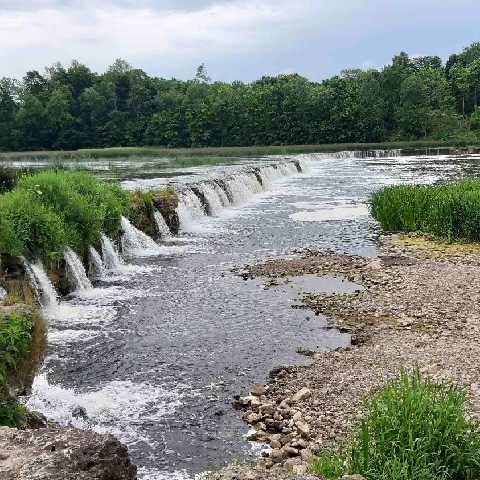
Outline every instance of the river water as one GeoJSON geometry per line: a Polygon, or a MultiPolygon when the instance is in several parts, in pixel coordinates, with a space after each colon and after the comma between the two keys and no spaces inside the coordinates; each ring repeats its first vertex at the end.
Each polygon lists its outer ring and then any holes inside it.
{"type": "MultiPolygon", "coordinates": [[[[339,279],[324,280],[315,285],[303,280],[272,289],[264,289],[260,280],[246,281],[231,272],[232,267],[285,256],[305,247],[374,256],[380,230],[368,212],[367,202],[371,192],[383,186],[401,183],[431,183],[442,179],[476,175],[479,171],[479,156],[358,158],[345,154],[299,156],[305,170],[274,179],[267,190],[253,194],[234,207],[223,208],[216,218],[191,215],[180,236],[165,240],[161,248],[130,257],[114,272],[101,278],[92,289],[83,290],[45,312],[49,320],[49,350],[43,369],[36,379],[28,406],[59,422],[114,434],[127,444],[142,479],[189,479],[199,472],[259,453],[244,439],[248,429],[231,405],[234,395],[247,392],[252,383],[266,381],[269,370],[280,364],[301,364],[309,361],[295,352],[299,346],[319,351],[348,344],[349,336],[324,328],[327,320],[306,310],[291,308],[308,288],[336,290],[339,279]]],[[[235,175],[253,160],[221,166],[168,171],[148,169],[148,175],[139,168],[106,171],[122,180],[126,188],[154,188],[170,182],[178,187],[201,179],[235,175]]],[[[288,157],[267,159],[261,162],[284,162],[288,157]]]]}

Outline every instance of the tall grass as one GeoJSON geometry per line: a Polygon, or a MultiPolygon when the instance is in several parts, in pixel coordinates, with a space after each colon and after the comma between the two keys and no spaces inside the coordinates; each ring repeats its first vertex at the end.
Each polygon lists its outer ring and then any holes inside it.
{"type": "Polygon", "coordinates": [[[86,172],[67,170],[69,171],[45,171],[32,175],[26,175],[18,180],[14,189],[0,196],[0,253],[18,256],[28,251],[35,255],[41,256],[46,260],[53,260],[60,256],[65,246],[70,246],[80,253],[86,250],[88,246],[98,241],[102,232],[111,233],[118,228],[122,214],[128,202],[126,193],[117,186],[102,183],[86,172]]]}
{"type": "Polygon", "coordinates": [[[336,479],[346,474],[359,474],[368,480],[472,480],[480,477],[480,434],[478,424],[468,419],[468,403],[465,389],[450,382],[436,384],[428,378],[422,379],[418,369],[410,375],[404,372],[396,379],[389,380],[384,387],[364,398],[361,416],[356,420],[347,442],[337,450],[326,451],[319,456],[313,465],[315,473],[328,479],[336,479]]]}
{"type": "Polygon", "coordinates": [[[384,230],[429,233],[452,240],[459,239],[470,241],[480,241],[480,179],[475,180],[465,180],[443,185],[423,186],[404,186],[386,187],[373,194],[371,201],[371,211],[374,218],[378,220],[384,230]]]}

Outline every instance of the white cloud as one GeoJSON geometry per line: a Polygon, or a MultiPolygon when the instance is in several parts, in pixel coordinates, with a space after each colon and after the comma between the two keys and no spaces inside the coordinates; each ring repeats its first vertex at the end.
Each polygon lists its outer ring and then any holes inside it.
{"type": "Polygon", "coordinates": [[[0,74],[20,76],[30,69],[44,67],[37,63],[49,57],[48,65],[57,60],[68,62],[73,57],[102,70],[117,57],[126,58],[137,66],[137,59],[151,64],[156,61],[161,65],[175,63],[195,65],[200,61],[216,60],[240,54],[264,55],[303,38],[307,33],[320,28],[325,32],[342,29],[342,25],[327,20],[339,15],[352,18],[355,14],[354,3],[344,2],[342,7],[332,0],[320,3],[313,0],[252,0],[217,3],[205,2],[205,7],[199,10],[176,11],[171,9],[173,2],[163,2],[165,10],[149,8],[149,1],[134,2],[143,7],[132,8],[130,1],[116,2],[94,2],[90,0],[80,9],[77,2],[70,2],[61,8],[52,8],[55,2],[44,0],[37,9],[0,9],[0,63],[5,71],[0,74]]]}

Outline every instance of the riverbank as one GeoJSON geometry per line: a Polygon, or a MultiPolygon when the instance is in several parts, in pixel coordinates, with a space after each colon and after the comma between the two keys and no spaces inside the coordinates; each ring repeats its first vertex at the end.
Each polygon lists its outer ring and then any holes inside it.
{"type": "MultiPolygon", "coordinates": [[[[292,277],[307,274],[336,274],[360,284],[362,288],[351,294],[330,294],[314,293],[305,295],[303,302],[306,307],[329,317],[330,325],[352,333],[352,346],[325,353],[315,353],[312,366],[279,368],[273,371],[266,391],[243,402],[246,411],[245,419],[258,430],[257,437],[273,447],[269,457],[258,461],[257,466],[283,472],[286,468],[301,474],[307,470],[309,460],[316,451],[339,444],[344,439],[364,394],[384,384],[386,379],[398,374],[400,368],[410,369],[416,366],[435,380],[449,379],[467,386],[472,404],[470,415],[478,417],[480,410],[480,378],[477,359],[480,352],[479,333],[480,252],[476,246],[439,244],[419,237],[385,237],[379,258],[374,259],[310,251],[297,258],[275,261],[248,267],[244,273],[248,278],[264,277],[266,285],[296,280],[292,277]]],[[[263,478],[261,469],[252,478],[263,478]]],[[[227,475],[214,478],[232,478],[227,475]]]]}
{"type": "Polygon", "coordinates": [[[307,145],[247,146],[243,147],[170,148],[160,147],[123,147],[96,149],[81,149],[77,150],[0,152],[0,162],[19,161],[50,161],[54,162],[108,159],[114,160],[129,159],[167,159],[165,167],[177,167],[201,165],[212,165],[228,161],[228,159],[239,158],[258,157],[272,155],[307,154],[320,153],[330,153],[347,151],[370,152],[372,156],[376,155],[375,151],[387,151],[404,150],[406,155],[422,155],[426,154],[437,155],[441,154],[452,155],[478,153],[480,149],[480,140],[453,140],[441,141],[428,140],[424,141],[407,141],[372,143],[350,143],[307,145]]]}

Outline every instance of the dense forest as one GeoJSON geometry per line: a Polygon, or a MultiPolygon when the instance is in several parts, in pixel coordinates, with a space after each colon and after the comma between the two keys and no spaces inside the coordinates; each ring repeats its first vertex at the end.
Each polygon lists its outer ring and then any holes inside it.
{"type": "Polygon", "coordinates": [[[232,83],[212,82],[203,64],[198,69],[194,79],[186,81],[151,77],[141,70],[132,68],[125,60],[118,60],[103,74],[94,73],[86,66],[74,60],[68,68],[57,63],[43,72],[29,71],[21,81],[7,78],[0,79],[0,151],[89,148],[144,145],[178,147],[314,144],[348,142],[374,142],[390,140],[410,140],[423,138],[439,140],[479,138],[480,134],[480,43],[474,43],[461,53],[451,55],[445,65],[438,56],[426,56],[411,58],[403,51],[381,70],[345,70],[339,75],[316,84],[297,74],[264,77],[249,84],[236,81],[232,83]]]}

